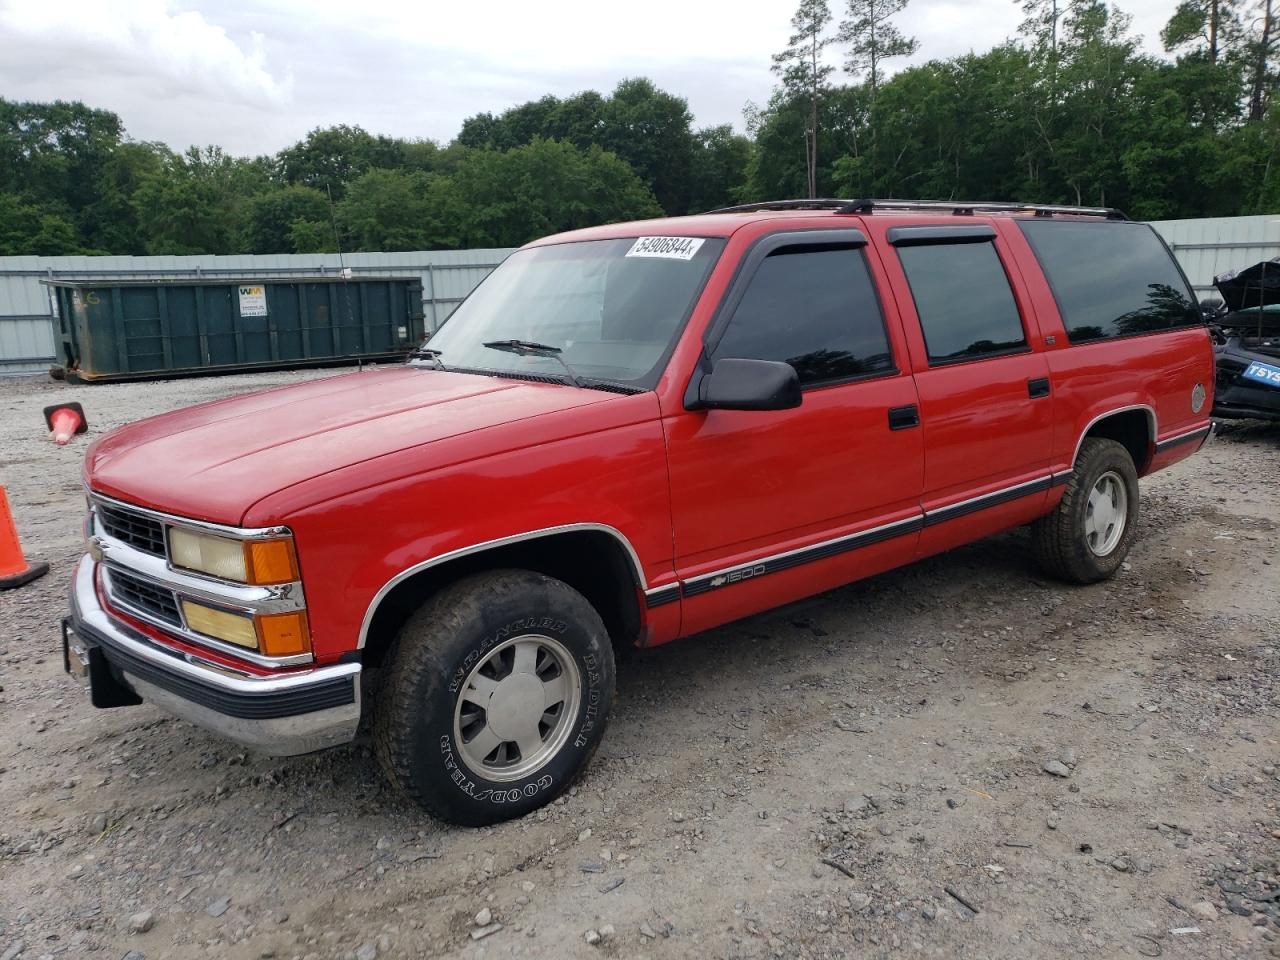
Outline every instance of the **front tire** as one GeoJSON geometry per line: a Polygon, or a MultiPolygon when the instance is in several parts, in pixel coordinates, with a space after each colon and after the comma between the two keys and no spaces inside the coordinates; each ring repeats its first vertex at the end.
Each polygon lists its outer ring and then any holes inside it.
{"type": "Polygon", "coordinates": [[[508,570],[475,574],[443,589],[408,619],[389,652],[387,672],[378,694],[373,728],[376,753],[389,779],[434,816],[460,825],[479,826],[521,816],[553,800],[575,780],[590,760],[604,732],[614,692],[614,666],[610,641],[599,614],[581,594],[562,582],[530,571],[508,570]]]}
{"type": "Polygon", "coordinates": [[[1115,440],[1090,438],[1083,442],[1070,480],[1055,511],[1032,525],[1033,551],[1040,566],[1050,575],[1071,582],[1082,584],[1094,583],[1113,576],[1127,555],[1135,537],[1139,511],[1139,491],[1136,469],[1128,450],[1115,440]]]}

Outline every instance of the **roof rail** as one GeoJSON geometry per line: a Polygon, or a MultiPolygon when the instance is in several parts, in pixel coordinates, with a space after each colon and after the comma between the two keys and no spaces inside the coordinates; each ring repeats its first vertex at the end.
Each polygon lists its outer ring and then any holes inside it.
{"type": "Polygon", "coordinates": [[[1122,211],[1114,208],[1061,205],[979,201],[943,201],[880,199],[841,199],[819,198],[821,199],[768,201],[715,209],[708,213],[730,213],[781,210],[829,209],[839,214],[863,214],[883,210],[915,210],[948,213],[958,216],[1002,212],[1031,214],[1038,217],[1051,217],[1055,215],[1091,216],[1123,221],[1128,219],[1122,211]]]}
{"type": "Polygon", "coordinates": [[[854,212],[842,209],[854,202],[846,199],[822,198],[799,199],[768,201],[759,202],[714,209],[706,212],[711,214],[765,211],[774,210],[779,211],[813,209],[821,210],[833,209],[837,212],[854,212]]]}

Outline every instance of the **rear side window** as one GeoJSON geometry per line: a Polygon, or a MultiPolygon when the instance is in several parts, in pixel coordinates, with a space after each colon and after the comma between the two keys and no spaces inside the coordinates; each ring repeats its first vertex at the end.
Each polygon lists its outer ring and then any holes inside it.
{"type": "Polygon", "coordinates": [[[1071,343],[1076,343],[1153,332],[1200,323],[1200,312],[1186,282],[1168,250],[1149,225],[1133,223],[1019,220],[1019,226],[1031,245],[1050,284],[1071,343]]]}
{"type": "Polygon", "coordinates": [[[1023,326],[1009,282],[991,242],[953,243],[898,247],[898,254],[911,289],[931,364],[958,362],[1018,351],[1027,347],[1023,326]]]}
{"type": "Polygon", "coordinates": [[[862,251],[856,247],[826,247],[798,246],[781,248],[764,259],[753,276],[722,337],[712,353],[712,358],[745,358],[788,362],[796,369],[801,385],[813,385],[894,370],[878,299],[862,251]]]}

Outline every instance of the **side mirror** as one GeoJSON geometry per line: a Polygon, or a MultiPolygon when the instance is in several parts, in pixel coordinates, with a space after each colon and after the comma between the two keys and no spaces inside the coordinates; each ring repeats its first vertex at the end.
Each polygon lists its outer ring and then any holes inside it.
{"type": "Polygon", "coordinates": [[[710,373],[704,376],[699,386],[698,408],[755,411],[782,410],[801,406],[802,396],[797,373],[787,362],[734,358],[716,360],[710,373]]]}

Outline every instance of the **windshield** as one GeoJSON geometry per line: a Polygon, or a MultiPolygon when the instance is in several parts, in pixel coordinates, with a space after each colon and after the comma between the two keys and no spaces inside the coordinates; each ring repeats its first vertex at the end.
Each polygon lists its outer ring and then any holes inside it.
{"type": "Polygon", "coordinates": [[[601,381],[648,391],[656,385],[669,353],[726,241],[708,238],[634,238],[574,242],[516,251],[486,279],[428,341],[426,352],[444,369],[544,377],[591,386],[601,381]]]}

